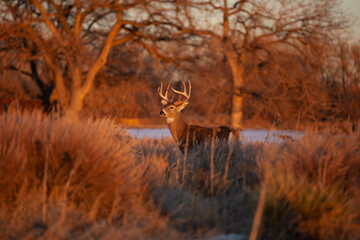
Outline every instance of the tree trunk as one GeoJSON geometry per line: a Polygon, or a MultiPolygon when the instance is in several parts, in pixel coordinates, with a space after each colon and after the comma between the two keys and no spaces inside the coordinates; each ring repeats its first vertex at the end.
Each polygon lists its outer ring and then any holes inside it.
{"type": "Polygon", "coordinates": [[[77,65],[77,63],[74,63],[71,68],[72,70],[72,86],[70,103],[68,108],[66,111],[65,116],[72,120],[77,120],[79,116],[78,115],[83,107],[83,101],[85,97],[90,90],[91,86],[92,86],[96,76],[99,71],[105,64],[107,60],[108,55],[116,37],[122,24],[122,13],[118,11],[117,16],[117,22],[113,26],[105,40],[104,44],[101,50],[99,55],[95,61],[91,66],[89,71],[85,77],[81,74],[81,69],[77,65]]]}
{"type": "Polygon", "coordinates": [[[69,103],[69,99],[68,95],[69,95],[68,91],[65,86],[64,82],[64,78],[63,78],[61,69],[57,68],[54,70],[55,80],[55,88],[56,94],[58,97],[59,103],[61,106],[61,107],[66,109],[66,108],[69,103]]]}
{"type": "Polygon", "coordinates": [[[243,71],[244,73],[243,61],[245,58],[245,54],[242,54],[241,58],[241,62],[238,61],[239,58],[235,51],[231,49],[225,49],[225,54],[229,63],[232,73],[232,81],[233,87],[232,96],[231,119],[231,126],[235,128],[242,128],[243,118],[243,102],[242,89],[244,84],[243,81],[243,71]]]}
{"type": "Polygon", "coordinates": [[[84,89],[81,85],[83,77],[80,67],[76,66],[74,63],[71,67],[72,71],[72,76],[71,95],[70,102],[65,114],[66,117],[72,120],[77,120],[79,116],[78,116],[83,107],[83,100],[87,93],[88,93],[88,89],[84,89]]]}
{"type": "Polygon", "coordinates": [[[231,119],[231,126],[238,129],[242,128],[243,114],[243,96],[239,96],[235,94],[233,94],[232,99],[231,119]]]}
{"type": "Polygon", "coordinates": [[[86,95],[82,89],[74,89],[72,93],[70,103],[65,113],[65,117],[73,121],[74,121],[78,120],[80,111],[82,110],[83,106],[83,100],[85,96],[86,95]]]}

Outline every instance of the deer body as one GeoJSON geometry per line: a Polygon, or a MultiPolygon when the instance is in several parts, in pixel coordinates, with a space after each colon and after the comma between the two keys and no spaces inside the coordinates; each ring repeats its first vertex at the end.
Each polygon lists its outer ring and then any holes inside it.
{"type": "Polygon", "coordinates": [[[213,127],[213,128],[196,125],[192,125],[185,122],[181,112],[186,106],[190,97],[191,91],[191,85],[189,80],[189,93],[186,93],[186,87],[184,82],[184,92],[180,92],[172,89],[174,92],[186,97],[185,101],[181,101],[181,96],[179,96],[179,100],[176,102],[169,100],[167,96],[170,84],[168,86],[165,95],[162,94],[162,84],[158,91],[159,94],[162,99],[163,107],[159,114],[166,117],[169,128],[172,135],[174,139],[179,145],[180,150],[184,153],[186,149],[190,150],[195,146],[207,140],[214,138],[226,141],[228,141],[230,136],[239,137],[238,131],[233,128],[226,126],[213,127]]]}

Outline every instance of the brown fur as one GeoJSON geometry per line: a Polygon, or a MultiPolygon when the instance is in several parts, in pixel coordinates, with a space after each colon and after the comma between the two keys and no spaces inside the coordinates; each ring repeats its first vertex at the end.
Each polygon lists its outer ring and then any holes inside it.
{"type": "Polygon", "coordinates": [[[230,133],[232,133],[234,137],[235,137],[239,136],[238,131],[233,128],[226,126],[222,126],[211,128],[206,127],[197,125],[188,125],[188,130],[182,134],[186,136],[181,136],[181,137],[178,141],[180,150],[184,153],[186,149],[190,150],[194,148],[195,146],[213,138],[224,141],[228,141],[229,139],[230,133]]]}

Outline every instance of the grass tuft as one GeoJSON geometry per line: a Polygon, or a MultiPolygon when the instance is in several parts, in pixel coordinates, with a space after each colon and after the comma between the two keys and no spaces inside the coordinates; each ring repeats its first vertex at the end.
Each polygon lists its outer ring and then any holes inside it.
{"type": "Polygon", "coordinates": [[[13,109],[0,115],[0,239],[203,239],[226,235],[242,239],[252,238],[269,239],[360,239],[360,211],[358,205],[360,201],[360,133],[351,131],[338,131],[336,126],[321,134],[306,132],[302,138],[280,144],[235,142],[231,145],[219,142],[207,142],[183,156],[172,139],[151,140],[147,139],[135,140],[109,120],[69,122],[57,115],[45,116],[38,111],[29,112],[13,109]]]}

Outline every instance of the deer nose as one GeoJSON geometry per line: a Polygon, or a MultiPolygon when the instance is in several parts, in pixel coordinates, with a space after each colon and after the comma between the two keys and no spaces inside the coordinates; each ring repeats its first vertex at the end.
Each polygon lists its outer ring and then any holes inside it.
{"type": "Polygon", "coordinates": [[[161,110],[160,113],[160,115],[164,116],[165,114],[163,110],[161,110]]]}

